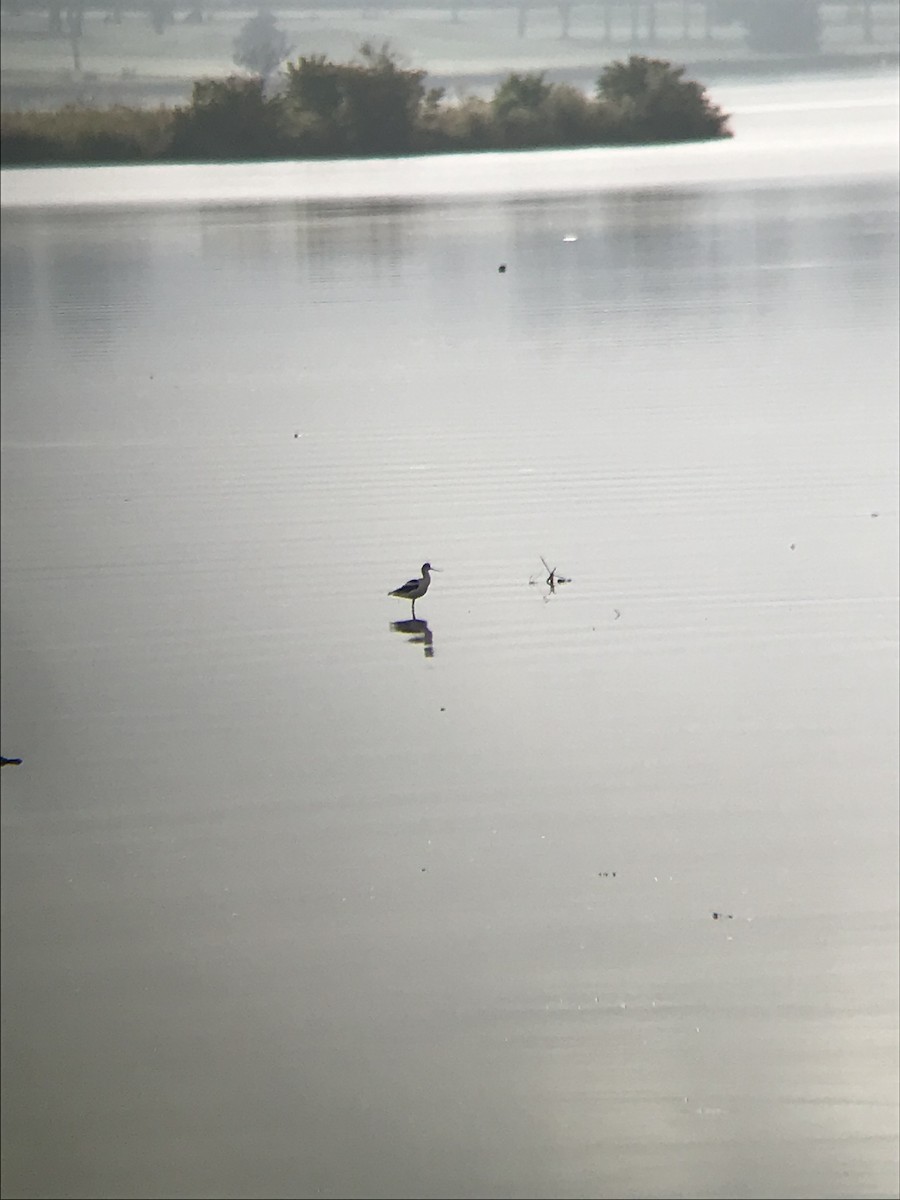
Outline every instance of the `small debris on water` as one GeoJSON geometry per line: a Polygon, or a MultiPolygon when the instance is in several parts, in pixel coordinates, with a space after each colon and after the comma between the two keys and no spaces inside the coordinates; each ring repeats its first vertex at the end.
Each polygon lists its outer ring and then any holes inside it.
{"type": "Polygon", "coordinates": [[[616,872],[614,871],[611,872],[605,871],[601,872],[598,872],[598,877],[607,878],[616,878],[616,872]]]}
{"type": "Polygon", "coordinates": [[[791,543],[790,548],[793,551],[796,547],[796,543],[791,543]]]}
{"type": "Polygon", "coordinates": [[[23,760],[20,758],[7,758],[3,756],[0,756],[0,766],[11,765],[21,765],[23,760]]]}
{"type": "Polygon", "coordinates": [[[621,614],[619,610],[618,609],[614,609],[614,620],[616,620],[620,619],[621,614]]]}
{"type": "Polygon", "coordinates": [[[564,236],[563,241],[569,243],[578,241],[577,236],[577,235],[571,234],[564,236]]]}
{"type": "Polygon", "coordinates": [[[498,273],[505,273],[507,269],[506,263],[501,263],[498,267],[498,273]]]}
{"type": "Polygon", "coordinates": [[[873,512],[870,514],[872,518],[876,518],[880,515],[879,514],[878,512],[873,512]]]}
{"type": "Polygon", "coordinates": [[[446,711],[445,707],[443,706],[441,706],[440,711],[442,712],[446,711]]]}
{"type": "Polygon", "coordinates": [[[714,911],[712,915],[713,920],[728,919],[733,919],[733,914],[714,911]]]}

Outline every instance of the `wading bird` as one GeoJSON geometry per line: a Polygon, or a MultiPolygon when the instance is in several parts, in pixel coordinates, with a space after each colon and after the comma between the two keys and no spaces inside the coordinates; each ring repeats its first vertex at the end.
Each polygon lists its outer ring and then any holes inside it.
{"type": "Polygon", "coordinates": [[[426,562],[422,566],[422,578],[414,578],[387,594],[399,598],[411,600],[412,604],[412,615],[415,616],[415,601],[427,592],[430,582],[430,574],[432,570],[438,570],[426,562]]]}

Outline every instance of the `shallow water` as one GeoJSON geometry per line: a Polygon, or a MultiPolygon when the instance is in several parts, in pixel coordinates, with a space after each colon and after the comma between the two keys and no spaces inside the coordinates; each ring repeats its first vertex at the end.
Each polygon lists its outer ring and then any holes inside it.
{"type": "Polygon", "coordinates": [[[646,154],[654,181],[554,193],[554,180],[585,169],[578,154],[516,158],[528,181],[461,197],[379,195],[381,172],[413,166],[351,164],[353,187],[304,199],[261,188],[258,168],[231,168],[214,205],[181,194],[177,167],[152,208],[139,181],[129,206],[79,208],[98,173],[17,173],[37,205],[3,187],[3,753],[25,759],[3,772],[4,1196],[31,1196],[708,1196],[888,1196],[897,1194],[897,191],[888,138],[873,136],[866,171],[843,171],[846,127],[812,95],[774,90],[754,97],[776,148],[786,106],[804,104],[816,131],[792,180],[762,171],[765,124],[756,126],[740,170],[698,173],[669,148],[646,154]],[[428,559],[442,569],[416,610],[386,594],[428,559]],[[541,559],[570,579],[550,593],[541,559]],[[233,207],[234,181],[260,202],[233,207]]]}

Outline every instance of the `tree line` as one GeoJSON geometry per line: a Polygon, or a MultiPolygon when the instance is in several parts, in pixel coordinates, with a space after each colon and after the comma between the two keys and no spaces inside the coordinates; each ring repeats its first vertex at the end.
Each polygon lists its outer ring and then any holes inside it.
{"type": "MultiPolygon", "coordinates": [[[[515,10],[518,36],[525,37],[529,11],[549,7],[558,8],[563,38],[570,34],[574,9],[599,13],[607,42],[612,40],[615,21],[628,17],[631,44],[656,41],[659,35],[661,11],[678,7],[682,38],[689,39],[697,10],[702,15],[703,37],[713,39],[715,29],[737,24],[743,27],[748,48],[761,52],[817,52],[826,19],[841,26],[857,22],[864,43],[874,43],[875,11],[885,7],[885,0],[667,0],[530,0],[390,0],[379,0],[369,11],[408,6],[448,9],[454,21],[467,8],[506,7],[515,10]]],[[[87,10],[105,12],[107,21],[122,22],[123,11],[144,12],[158,35],[177,20],[176,13],[181,10],[187,23],[203,23],[213,11],[241,7],[226,0],[0,0],[0,7],[14,15],[29,9],[47,10],[49,33],[77,38],[87,10]]],[[[348,6],[347,0],[317,0],[315,11],[339,10],[348,6]]],[[[304,12],[310,7],[308,0],[289,0],[281,6],[285,11],[304,12]]]]}
{"type": "Polygon", "coordinates": [[[666,61],[635,56],[604,66],[591,93],[546,79],[545,72],[511,73],[499,83],[490,99],[468,97],[459,102],[448,101],[442,89],[425,87],[426,71],[403,66],[389,46],[362,45],[355,60],[341,64],[319,54],[287,62],[278,88],[266,84],[277,63],[258,64],[255,74],[195,81],[189,105],[149,110],[121,107],[94,109],[71,106],[52,112],[3,113],[0,123],[0,161],[4,165],[170,161],[226,161],[395,156],[446,152],[634,144],[706,140],[731,136],[727,115],[711,101],[703,85],[685,78],[684,68],[666,61]]]}

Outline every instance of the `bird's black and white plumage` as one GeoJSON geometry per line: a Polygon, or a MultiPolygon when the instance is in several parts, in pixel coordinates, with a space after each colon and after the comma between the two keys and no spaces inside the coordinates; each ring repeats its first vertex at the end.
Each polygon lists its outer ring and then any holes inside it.
{"type": "Polygon", "coordinates": [[[426,561],[421,568],[422,573],[421,578],[414,578],[409,580],[396,589],[391,591],[388,595],[412,601],[412,611],[414,615],[415,601],[426,593],[430,584],[430,574],[433,568],[426,561]]]}

